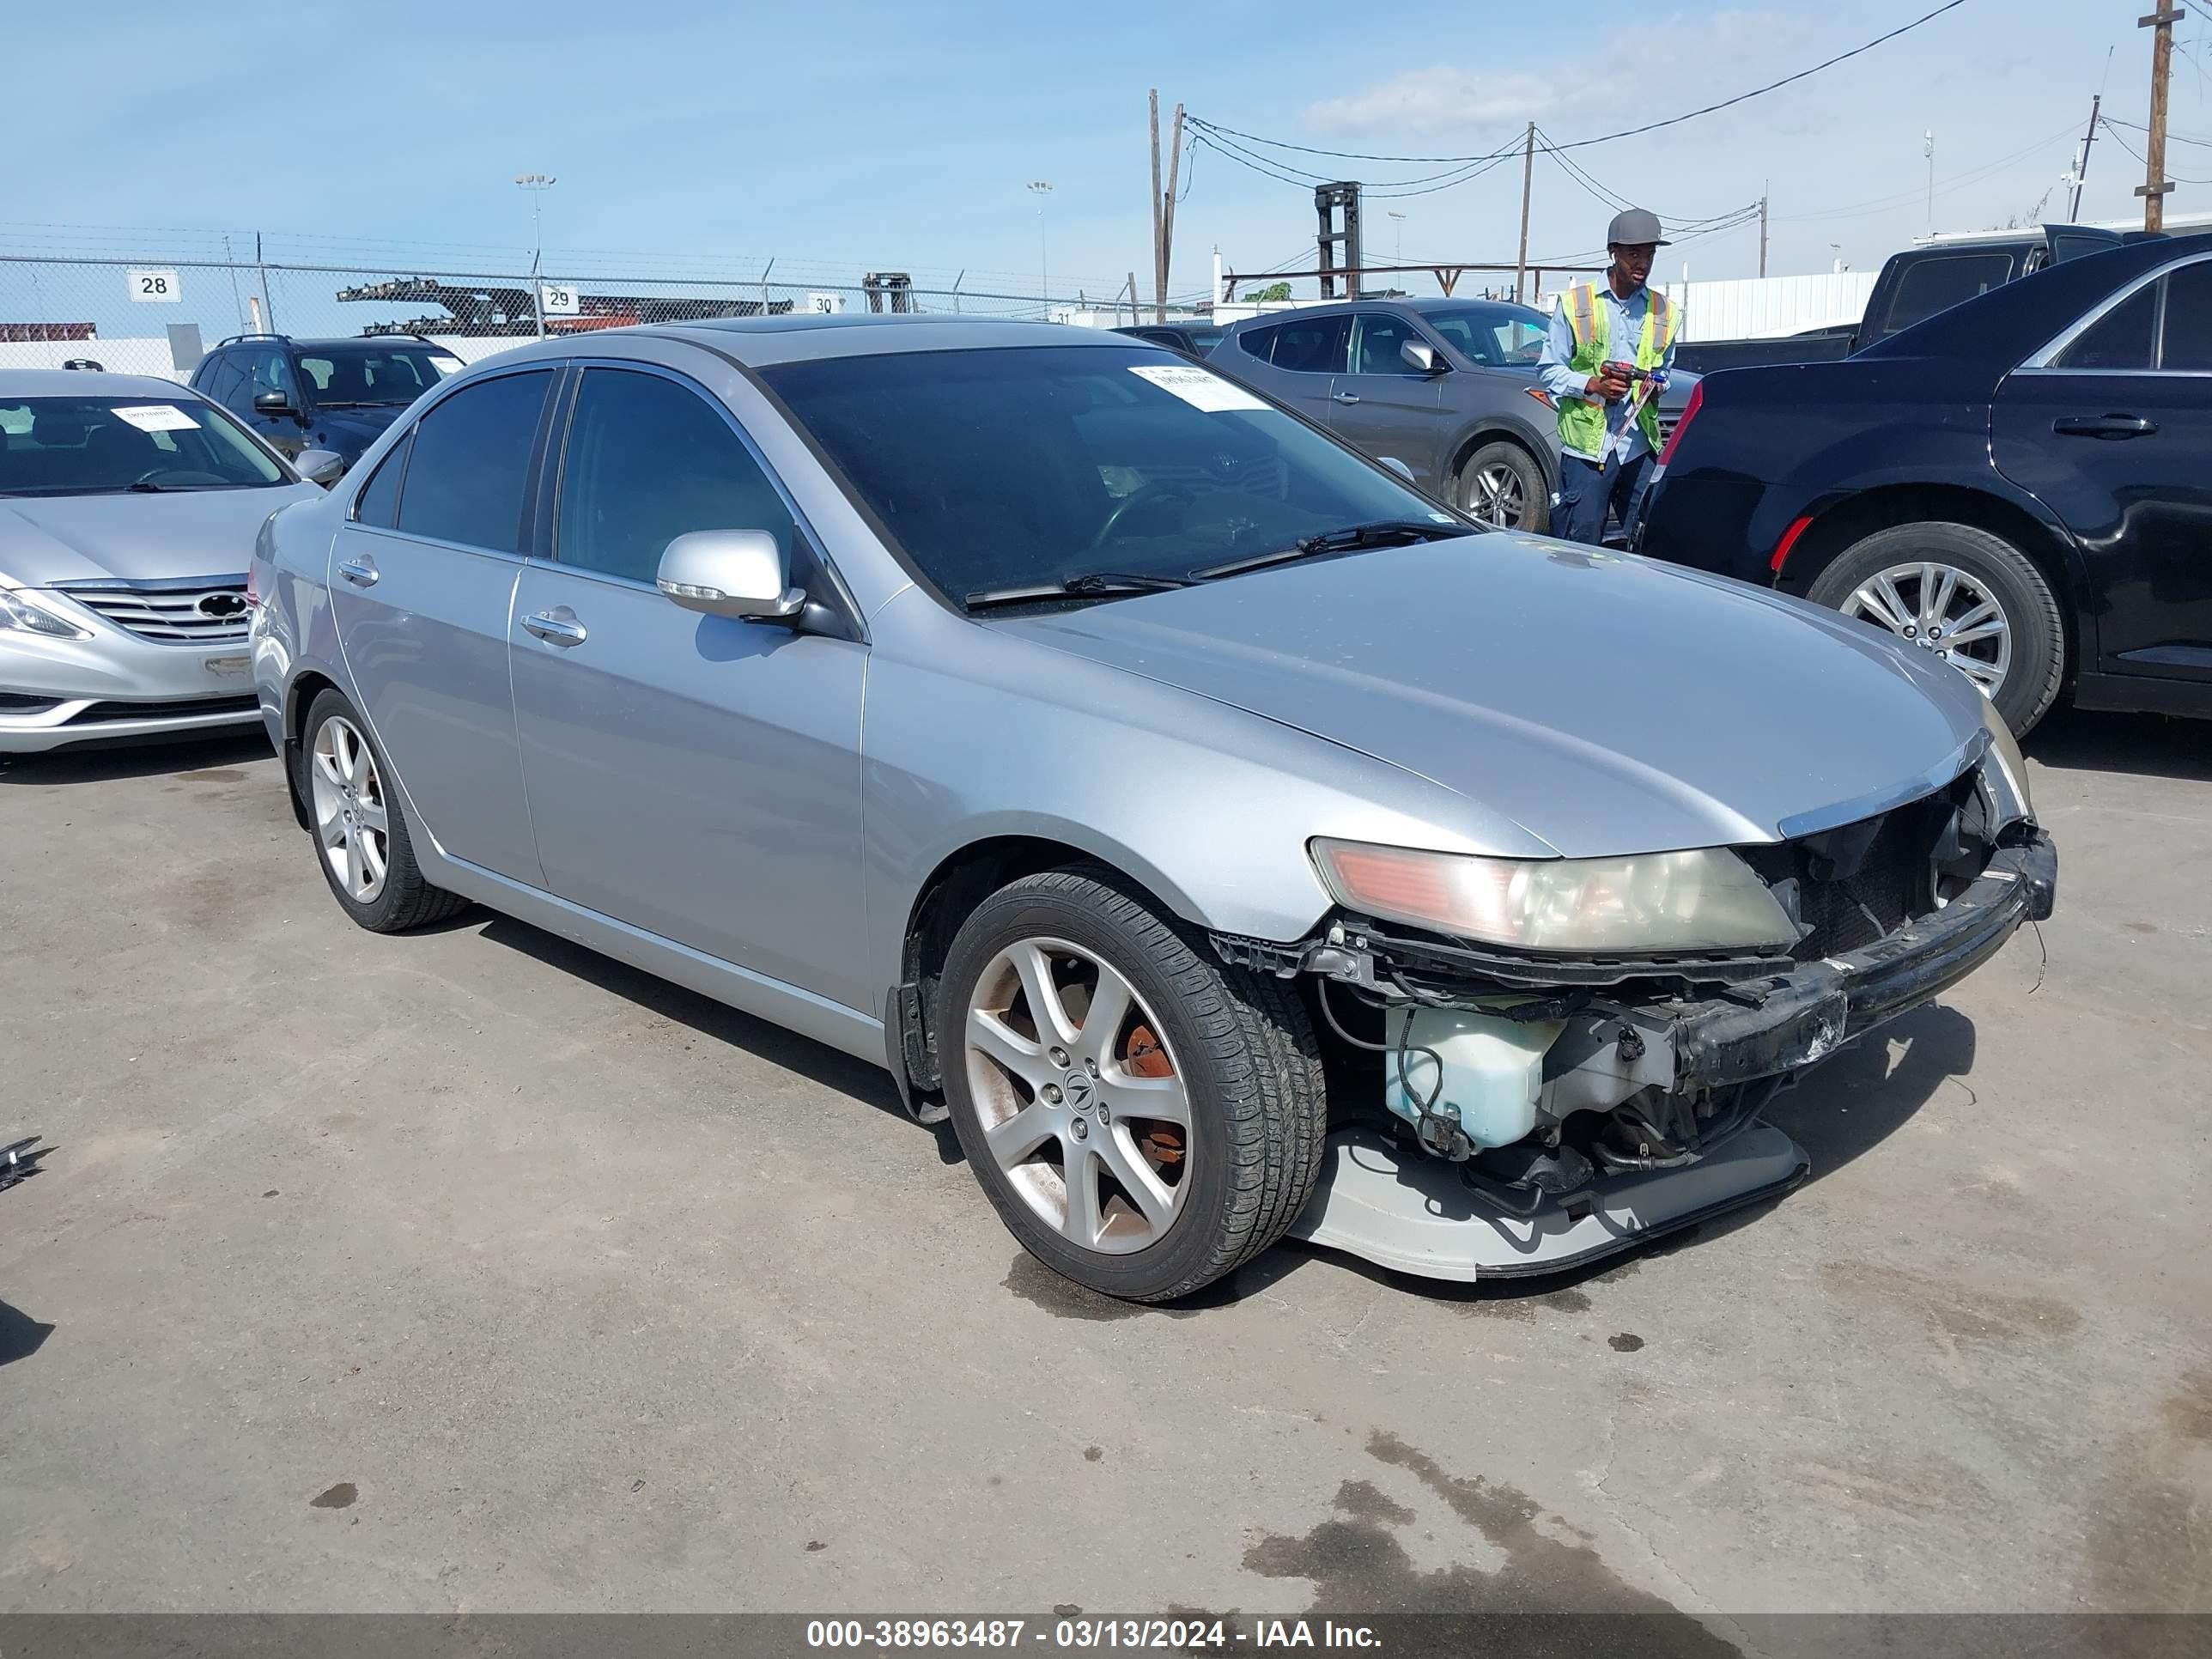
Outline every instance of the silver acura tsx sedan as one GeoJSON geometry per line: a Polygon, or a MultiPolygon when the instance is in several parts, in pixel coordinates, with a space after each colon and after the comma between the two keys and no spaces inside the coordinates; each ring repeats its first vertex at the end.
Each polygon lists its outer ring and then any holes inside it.
{"type": "Polygon", "coordinates": [[[436,389],[369,449],[337,492],[276,515],[254,554],[253,678],[303,826],[337,901],[366,928],[397,932],[479,902],[887,1066],[916,1117],[951,1122],[984,1191],[1023,1246],[1072,1280],[1136,1300],[1183,1296],[1293,1233],[1407,1271],[1450,1279],[1555,1270],[1795,1183],[1807,1156],[1760,1114],[1808,1066],[1966,975],[2052,904],[2056,853],[2033,817],[2020,753],[1965,679],[1865,624],[1736,583],[1472,524],[1310,423],[1188,359],[1121,336],[1024,324],[874,316],[714,321],[543,341],[479,363],[436,389]]]}

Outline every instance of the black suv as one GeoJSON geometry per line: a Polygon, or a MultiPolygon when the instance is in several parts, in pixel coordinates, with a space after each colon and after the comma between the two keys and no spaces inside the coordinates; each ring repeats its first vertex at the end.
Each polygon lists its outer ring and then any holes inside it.
{"type": "Polygon", "coordinates": [[[204,356],[191,377],[191,386],[232,412],[289,459],[308,448],[324,449],[354,461],[419,394],[463,367],[459,356],[420,336],[362,337],[310,340],[264,333],[234,337],[220,343],[204,356]]]}

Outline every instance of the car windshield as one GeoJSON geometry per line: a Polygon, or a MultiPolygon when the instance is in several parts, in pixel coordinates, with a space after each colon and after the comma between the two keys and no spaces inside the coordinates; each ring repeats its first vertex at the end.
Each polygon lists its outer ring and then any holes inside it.
{"type": "Polygon", "coordinates": [[[375,347],[316,348],[302,349],[295,358],[311,403],[322,407],[404,406],[463,366],[457,356],[419,345],[375,347]]]}
{"type": "Polygon", "coordinates": [[[1111,573],[1123,580],[1091,586],[1092,593],[1132,592],[1149,578],[1175,578],[1381,522],[1434,526],[1436,535],[1465,534],[1470,526],[1376,466],[1212,369],[1156,349],[1057,345],[831,357],[769,368],[763,377],[930,582],[954,599],[1111,573]]]}
{"type": "Polygon", "coordinates": [[[1548,332],[1548,320],[1542,313],[1524,306],[1502,302],[1472,302],[1460,306],[1422,310],[1419,314],[1425,323],[1471,362],[1486,368],[1535,364],[1540,358],[1548,332]]]}
{"type": "Polygon", "coordinates": [[[275,485],[287,482],[282,467],[259,443],[222,411],[189,395],[164,399],[155,393],[128,397],[40,397],[21,400],[0,399],[0,495],[57,495],[214,489],[275,485]]]}

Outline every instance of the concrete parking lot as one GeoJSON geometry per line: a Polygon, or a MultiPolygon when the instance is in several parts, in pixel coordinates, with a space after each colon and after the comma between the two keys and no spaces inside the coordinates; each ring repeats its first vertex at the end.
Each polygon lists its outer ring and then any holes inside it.
{"type": "Polygon", "coordinates": [[[49,757],[0,766],[0,1142],[35,1132],[56,1146],[40,1175],[0,1195],[0,1608],[1027,1610],[1575,1607],[1693,1615],[1727,1640],[1730,1616],[1781,1610],[2212,1610],[2212,1232],[2205,1220],[2212,970],[2212,726],[2064,714],[2031,743],[2037,802],[2062,848],[2059,915],[1948,998],[1838,1059],[1774,1115],[1814,1153],[1814,1179],[1788,1200],[1576,1281],[1454,1292],[1285,1246],[1191,1307],[1143,1311],[1072,1291],[1019,1255],[944,1136],[907,1121],[883,1075],[517,924],[477,913],[424,937],[373,938],[339,914],[258,744],[49,757]]]}

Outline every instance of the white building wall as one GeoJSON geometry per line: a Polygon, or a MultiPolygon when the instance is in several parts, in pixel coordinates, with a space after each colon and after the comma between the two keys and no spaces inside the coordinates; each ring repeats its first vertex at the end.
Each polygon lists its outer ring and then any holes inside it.
{"type": "Polygon", "coordinates": [[[1832,325],[1856,323],[1862,317],[1879,272],[1844,271],[1802,276],[1662,283],[1664,292],[1684,308],[1679,338],[1691,342],[1780,337],[1832,325]]]}

